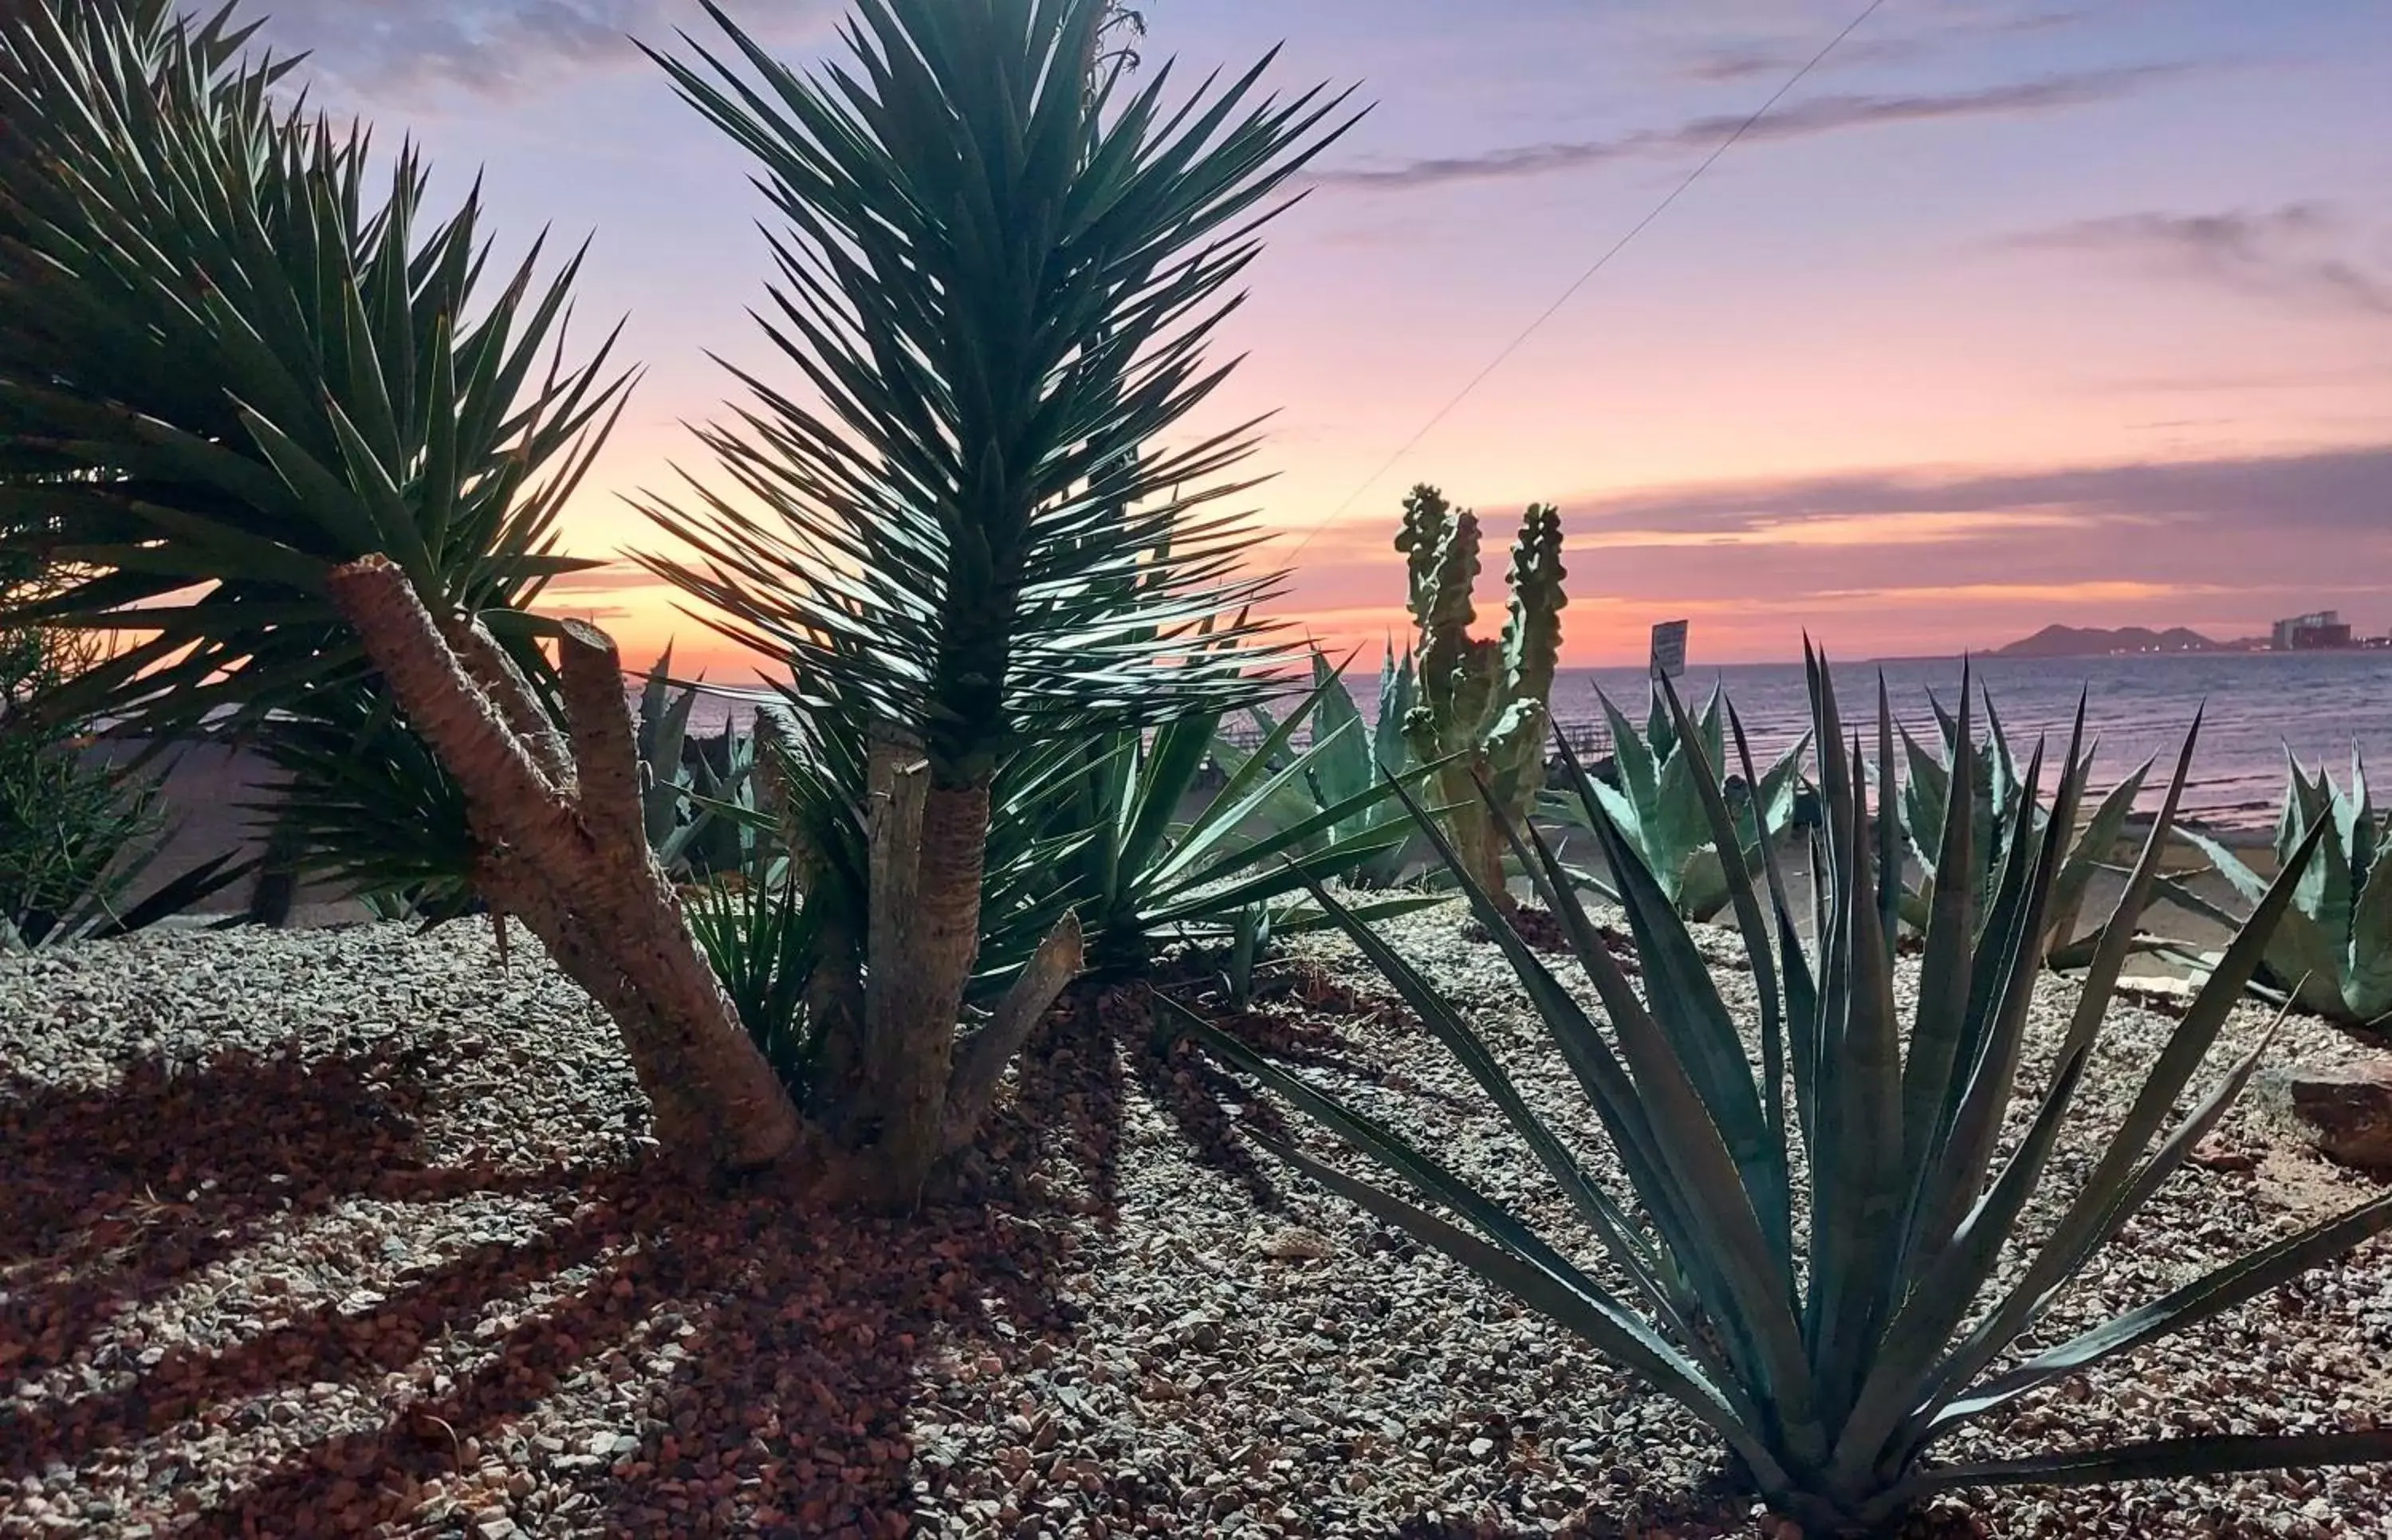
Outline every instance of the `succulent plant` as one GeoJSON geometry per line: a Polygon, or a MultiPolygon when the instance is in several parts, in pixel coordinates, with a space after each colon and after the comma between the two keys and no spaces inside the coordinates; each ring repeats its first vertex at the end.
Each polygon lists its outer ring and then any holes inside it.
{"type": "MultiPolygon", "coordinates": [[[[2361,757],[2354,747],[2348,791],[2335,784],[2322,764],[2311,778],[2288,753],[2289,784],[2274,846],[2280,863],[2311,838],[2322,845],[2320,856],[2308,869],[2256,973],[2256,992],[2348,1025],[2392,1027],[2392,815],[2373,809],[2361,757]]],[[[2179,832],[2205,856],[2246,904],[2258,902],[2268,883],[2223,844],[2194,830],[2179,832]]],[[[2230,926],[2238,922],[2230,911],[2174,879],[2166,884],[2167,897],[2180,906],[2230,926]]],[[[2193,959],[2205,968],[2216,959],[2204,954],[2193,959]]]]}
{"type": "Polygon", "coordinates": [[[1454,509],[1436,488],[1422,484],[1409,494],[1396,546],[1408,559],[1410,604],[1416,630],[1417,698],[1404,718],[1403,734],[1420,761],[1434,766],[1436,788],[1462,867],[1504,904],[1503,840],[1476,793],[1480,781],[1493,789],[1495,808],[1515,823],[1526,818],[1544,783],[1549,702],[1561,636],[1560,612],[1566,604],[1558,509],[1532,504],[1523,517],[1508,573],[1509,615],[1500,640],[1476,639],[1473,591],[1481,568],[1479,523],[1473,511],[1454,509]]]}
{"type": "Polygon", "coordinates": [[[729,819],[725,813],[755,810],[756,736],[726,724],[719,759],[700,742],[693,755],[687,729],[699,693],[695,685],[676,685],[670,675],[671,650],[668,645],[644,679],[635,722],[643,820],[648,844],[667,874],[680,880],[744,870],[759,835],[760,819],[729,819]]]}
{"type": "MultiPolygon", "coordinates": [[[[1814,1534],[1886,1534],[1923,1499],[1956,1487],[2095,1482],[2392,1458],[2392,1429],[2264,1436],[2225,1433],[1938,1466],[1927,1456],[1955,1431],[2099,1364],[2231,1310],[2392,1227],[2392,1196],[2379,1196],[2090,1328],[2051,1320],[2051,1308],[2222,1119],[2258,1066],[2266,1040],[2187,1100],[2327,827],[2312,823],[2089,1160],[2048,1182],[2077,1089],[2093,1068],[2135,916],[2153,888],[2190,762],[2191,737],[2121,903],[2049,1066],[2029,1069],[2027,1028],[2051,904],[2084,769],[2081,712],[2062,769],[2059,803],[2040,839],[2012,841],[1985,913],[1970,883],[1937,892],[1911,1005],[1900,1004],[1891,913],[1899,896],[1893,822],[1871,817],[1866,760],[1845,734],[1824,666],[1811,673],[1825,827],[1813,833],[1813,951],[1806,949],[1773,852],[1762,860],[1774,924],[1753,880],[1729,868],[1758,1013],[1757,1055],[1688,929],[1597,800],[1586,811],[1619,874],[1644,990],[1607,950],[1542,835],[1494,815],[1558,919],[1608,1025],[1568,990],[1432,825],[1427,828],[1517,976],[1628,1177],[1626,1193],[1603,1183],[1525,1098],[1470,1019],[1412,964],[1323,892],[1316,896],[1498,1106],[1602,1250],[1602,1268],[1577,1262],[1432,1153],[1316,1082],[1166,1002],[1170,1019],[1393,1179],[1374,1181],[1279,1138],[1280,1155],[1326,1186],[1565,1326],[1674,1400],[1729,1445],[1768,1505],[1814,1534]]],[[[1960,757],[1937,854],[1948,870],[1970,864],[1975,757],[1960,757]]],[[[1705,809],[1717,842],[1734,838],[1722,783],[1696,743],[1705,809]]],[[[1894,778],[1892,731],[1879,724],[1878,783],[1894,778]]]]}
{"type": "MultiPolygon", "coordinates": [[[[2042,838],[2051,813],[2034,781],[2022,779],[1990,691],[1982,692],[1987,735],[1972,744],[1972,832],[1969,874],[1982,914],[1989,908],[2009,848],[2022,839],[2030,844],[2042,838]]],[[[1941,757],[1918,743],[1905,725],[1898,728],[1909,770],[1898,799],[1889,798],[1919,875],[1903,893],[1899,907],[1901,922],[1921,936],[1928,928],[1940,877],[1940,841],[1964,723],[1930,694],[1941,742],[1941,757]]],[[[2046,962],[2054,968],[2083,967],[2100,943],[2100,928],[2079,935],[2080,919],[2094,874],[2108,867],[2153,764],[2147,760],[2104,795],[2080,830],[2073,830],[2046,918],[2046,962]]],[[[2093,755],[2087,751],[2073,787],[2061,788],[2072,806],[2084,805],[2093,755]]]]}
{"type": "MultiPolygon", "coordinates": [[[[1661,691],[1655,690],[1645,729],[1641,733],[1606,695],[1597,692],[1608,722],[1618,785],[1582,771],[1583,783],[1547,798],[1547,808],[1564,821],[1591,831],[1585,807],[1598,803],[1682,917],[1710,922],[1727,908],[1734,893],[1706,812],[1699,766],[1725,764],[1724,693],[1716,688],[1692,727],[1705,752],[1700,758],[1687,750],[1661,691]]],[[[1810,741],[1807,732],[1752,783],[1739,783],[1729,795],[1742,871],[1749,877],[1760,870],[1762,840],[1779,841],[1793,825],[1803,754],[1810,741]]],[[[1615,902],[1619,901],[1618,879],[1577,873],[1577,880],[1615,902]]]]}
{"type": "MultiPolygon", "coordinates": [[[[1343,881],[1351,887],[1385,888],[1399,883],[1417,845],[1409,813],[1392,798],[1364,798],[1364,795],[1385,779],[1410,776],[1419,766],[1402,730],[1417,696],[1411,654],[1398,654],[1390,642],[1379,675],[1376,718],[1366,726],[1340,668],[1316,647],[1312,656],[1311,744],[1301,776],[1283,783],[1263,816],[1282,826],[1304,820],[1323,809],[1346,805],[1360,809],[1304,845],[1306,851],[1326,843],[1395,835],[1393,841],[1345,874],[1343,881]]],[[[1223,739],[1215,744],[1215,758],[1233,773],[1253,752],[1223,739]]],[[[1274,739],[1280,722],[1269,708],[1256,705],[1248,712],[1268,743],[1274,739]]],[[[1268,767],[1276,773],[1298,757],[1291,745],[1274,755],[1268,767]]]]}
{"type": "MultiPolygon", "coordinates": [[[[1317,805],[1297,788],[1323,784],[1322,763],[1355,741],[1358,719],[1330,728],[1318,719],[1322,703],[1344,692],[1332,668],[1252,753],[1241,753],[1219,742],[1220,715],[1200,712],[1145,735],[1132,730],[1094,736],[1068,749],[1071,765],[999,814],[1022,819],[1040,835],[1054,893],[1078,912],[1086,937],[1088,965],[1101,971],[1141,972],[1167,941],[1183,940],[1234,948],[1242,935],[1261,927],[1247,946],[1305,927],[1306,916],[1279,909],[1263,921],[1251,912],[1400,849],[1413,835],[1410,818],[1373,817],[1383,806],[1402,810],[1390,779],[1364,772],[1350,794],[1317,805]],[[1183,817],[1208,757],[1220,760],[1227,781],[1183,817]],[[1297,751],[1292,742],[1307,723],[1314,724],[1310,746],[1297,751]]],[[[1427,900],[1415,896],[1381,900],[1371,912],[1391,914],[1427,900]]]]}

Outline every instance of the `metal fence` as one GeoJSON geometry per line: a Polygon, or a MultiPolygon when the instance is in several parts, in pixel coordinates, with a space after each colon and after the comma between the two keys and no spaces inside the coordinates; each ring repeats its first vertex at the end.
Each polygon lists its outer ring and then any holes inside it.
{"type": "MultiPolygon", "coordinates": [[[[1591,767],[1611,756],[1612,743],[1607,723],[1599,718],[1561,721],[1558,725],[1573,754],[1583,763],[1591,767]]],[[[1251,752],[1259,747],[1267,735],[1261,727],[1248,719],[1224,722],[1217,735],[1222,742],[1242,752],[1251,752]]],[[[1291,740],[1291,746],[1299,752],[1310,745],[1309,728],[1299,728],[1291,740]]]]}

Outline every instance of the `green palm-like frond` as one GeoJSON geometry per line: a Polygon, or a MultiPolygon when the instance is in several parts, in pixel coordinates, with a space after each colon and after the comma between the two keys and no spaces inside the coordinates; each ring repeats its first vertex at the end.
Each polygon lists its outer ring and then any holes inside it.
{"type": "Polygon", "coordinates": [[[1340,98],[1315,90],[1285,101],[1259,94],[1262,67],[1170,104],[1168,65],[1133,92],[1119,70],[1088,71],[1110,9],[1103,0],[862,0],[845,36],[853,60],[804,77],[769,57],[708,3],[732,52],[718,56],[685,36],[694,62],[656,56],[688,101],[760,162],[762,186],[787,228],[771,241],[780,273],[763,325],[775,349],[821,404],[742,371],[751,402],[705,437],[734,487],[696,487],[695,507],[646,498],[646,510],[697,559],[645,558],[651,567],[721,614],[725,633],[810,672],[848,669],[875,716],[915,731],[945,784],[982,780],[1012,745],[1088,729],[1151,725],[1252,697],[1254,655],[1216,643],[1250,628],[1234,616],[1276,586],[1240,568],[1255,537],[1246,520],[1218,508],[1248,485],[1228,478],[1254,445],[1251,422],[1157,449],[1227,373],[1204,358],[1290,176],[1339,131],[1340,98]],[[1213,623],[1194,668],[1177,645],[1213,623]]]}
{"type": "MultiPolygon", "coordinates": [[[[248,733],[305,780],[348,756],[388,761],[386,694],[325,588],[333,567],[374,552],[387,554],[443,623],[480,615],[518,668],[547,687],[527,607],[546,579],[578,564],[555,554],[557,518],[628,383],[597,358],[566,368],[560,336],[578,259],[541,283],[536,251],[490,294],[477,196],[437,222],[425,217],[426,166],[411,145],[379,162],[365,133],[273,99],[292,62],[246,55],[229,10],[196,23],[158,0],[55,6],[44,0],[0,44],[0,447],[1,526],[32,526],[81,574],[28,618],[119,631],[131,644],[77,681],[59,709],[98,709],[160,743],[203,730],[248,733]]],[[[427,755],[414,774],[373,787],[344,773],[309,782],[307,819],[346,862],[422,880],[437,874],[396,841],[462,835],[462,807],[427,755]]]]}

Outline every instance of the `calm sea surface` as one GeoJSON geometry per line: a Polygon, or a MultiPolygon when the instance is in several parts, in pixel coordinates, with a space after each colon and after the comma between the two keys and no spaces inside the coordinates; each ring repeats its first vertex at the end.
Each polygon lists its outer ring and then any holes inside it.
{"type": "MultiPolygon", "coordinates": [[[[2088,736],[2098,737],[2095,785],[2111,785],[2149,757],[2162,759],[2143,801],[2155,807],[2184,735],[2198,713],[2202,723],[2186,804],[2206,822],[2236,826],[2272,826],[2283,796],[2287,747],[2311,768],[2322,757],[2343,780],[2355,745],[2381,777],[2392,773],[2392,652],[2152,654],[2050,660],[1977,659],[1973,673],[1993,696],[2015,751],[2023,759],[2037,734],[2049,733],[2053,757],[2063,752],[2080,692],[2085,694],[2088,736]]],[[[1935,726],[1929,693],[1956,704],[1962,665],[1956,660],[1906,660],[1834,667],[1840,705],[1849,725],[1876,722],[1876,681],[1882,672],[1896,718],[1928,743],[1935,726]]],[[[1690,669],[1684,689],[1690,701],[1722,682],[1753,738],[1756,754],[1788,744],[1809,724],[1802,668],[1794,665],[1690,669]]],[[[1565,721],[1598,712],[1592,692],[1597,684],[1616,701],[1641,710],[1645,684],[1635,670],[1568,670],[1556,680],[1554,707],[1565,721]]]]}
{"type": "MultiPolygon", "coordinates": [[[[2163,759],[2145,801],[2155,807],[2167,769],[2196,713],[2204,714],[2187,808],[2208,823],[2246,827],[2272,826],[2282,796],[2287,747],[2309,766],[2324,758],[2343,779],[2355,745],[2392,785],[2392,652],[2169,654],[2054,660],[1978,659],[1975,675],[1991,692],[2022,759],[2038,733],[2050,733],[2054,757],[2062,750],[2080,690],[2086,694],[2088,733],[2099,738],[2096,787],[2112,783],[2148,757],[2163,759]]],[[[1775,753],[1808,726],[1808,705],[1800,664],[1692,668],[1683,685],[1691,704],[1722,683],[1752,736],[1756,757],[1775,753]]],[[[1877,679],[1883,673],[1896,717],[1927,742],[1934,730],[1929,694],[1956,700],[1962,665],[1956,659],[1838,665],[1834,673],[1848,724],[1874,724],[1877,679]]],[[[1553,705],[1564,722],[1598,720],[1597,685],[1640,720],[1646,683],[1634,669],[1565,669],[1555,682],[1553,705]]],[[[737,703],[709,695],[693,716],[696,731],[719,731],[737,703]]],[[[1365,716],[1372,714],[1375,671],[1361,659],[1353,677],[1365,716]]]]}

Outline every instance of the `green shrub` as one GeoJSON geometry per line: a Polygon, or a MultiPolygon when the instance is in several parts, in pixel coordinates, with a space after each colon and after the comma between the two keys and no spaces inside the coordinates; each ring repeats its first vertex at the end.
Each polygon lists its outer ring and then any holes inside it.
{"type": "MultiPolygon", "coordinates": [[[[137,853],[154,845],[165,829],[155,790],[147,779],[85,761],[79,736],[40,724],[13,706],[0,705],[0,950],[84,938],[118,927],[123,919],[115,908],[142,866],[137,853]]],[[[10,682],[0,670],[0,689],[10,682]]]]}
{"type": "Polygon", "coordinates": [[[11,613],[56,591],[27,540],[16,549],[0,548],[0,951],[113,937],[139,929],[188,908],[248,872],[228,855],[204,863],[128,907],[123,901],[153,862],[168,831],[157,783],[152,776],[90,755],[90,723],[53,711],[58,687],[101,654],[52,627],[11,621],[11,613]]]}

